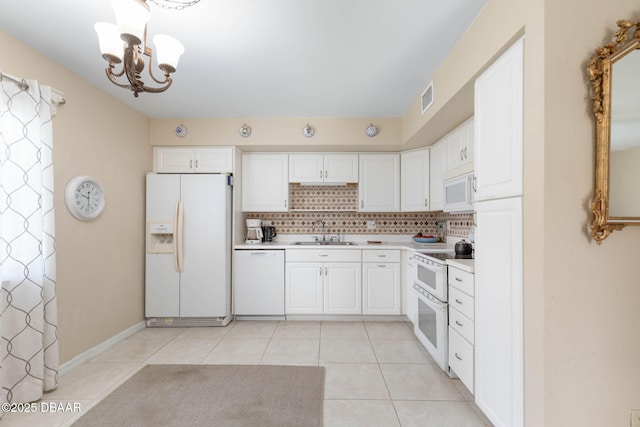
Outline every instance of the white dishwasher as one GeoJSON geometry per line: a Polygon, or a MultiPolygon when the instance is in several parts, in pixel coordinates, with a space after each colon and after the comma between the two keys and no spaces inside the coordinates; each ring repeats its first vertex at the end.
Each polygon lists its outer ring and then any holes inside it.
{"type": "Polygon", "coordinates": [[[233,268],[234,302],[236,316],[279,316],[284,318],[285,312],[285,273],[284,250],[266,250],[256,249],[248,250],[234,249],[233,268]]]}

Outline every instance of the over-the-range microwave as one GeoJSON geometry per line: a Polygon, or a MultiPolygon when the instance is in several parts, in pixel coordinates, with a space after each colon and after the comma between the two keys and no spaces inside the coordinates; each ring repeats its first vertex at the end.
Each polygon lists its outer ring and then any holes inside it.
{"type": "Polygon", "coordinates": [[[469,173],[457,177],[446,180],[443,184],[443,192],[444,206],[443,210],[446,212],[473,212],[473,173],[469,173]]]}

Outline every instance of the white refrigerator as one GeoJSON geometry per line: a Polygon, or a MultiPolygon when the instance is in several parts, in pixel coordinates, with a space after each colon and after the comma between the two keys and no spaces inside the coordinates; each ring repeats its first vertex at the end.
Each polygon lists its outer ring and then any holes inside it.
{"type": "Polygon", "coordinates": [[[148,326],[225,326],[231,319],[231,241],[232,177],[221,174],[148,174],[146,178],[146,233],[145,312],[148,326]]]}

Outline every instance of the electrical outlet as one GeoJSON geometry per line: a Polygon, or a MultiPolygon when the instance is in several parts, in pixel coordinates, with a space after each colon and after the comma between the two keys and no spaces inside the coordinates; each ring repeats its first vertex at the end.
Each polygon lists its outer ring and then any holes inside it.
{"type": "Polygon", "coordinates": [[[367,229],[370,230],[376,229],[376,221],[374,220],[368,220],[367,223],[367,229]]]}
{"type": "Polygon", "coordinates": [[[631,410],[631,419],[630,426],[633,427],[640,427],[640,409],[638,410],[631,410]]]}

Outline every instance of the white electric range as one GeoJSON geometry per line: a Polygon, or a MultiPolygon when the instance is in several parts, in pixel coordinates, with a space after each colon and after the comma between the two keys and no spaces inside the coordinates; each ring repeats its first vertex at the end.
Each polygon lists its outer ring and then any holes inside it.
{"type": "Polygon", "coordinates": [[[412,316],[414,320],[414,332],[416,336],[443,371],[448,372],[448,288],[447,284],[448,270],[446,263],[448,259],[469,259],[473,256],[455,255],[454,250],[441,250],[437,252],[430,249],[416,251],[413,257],[414,261],[413,292],[411,298],[416,298],[418,304],[412,304],[415,311],[412,316]]]}

